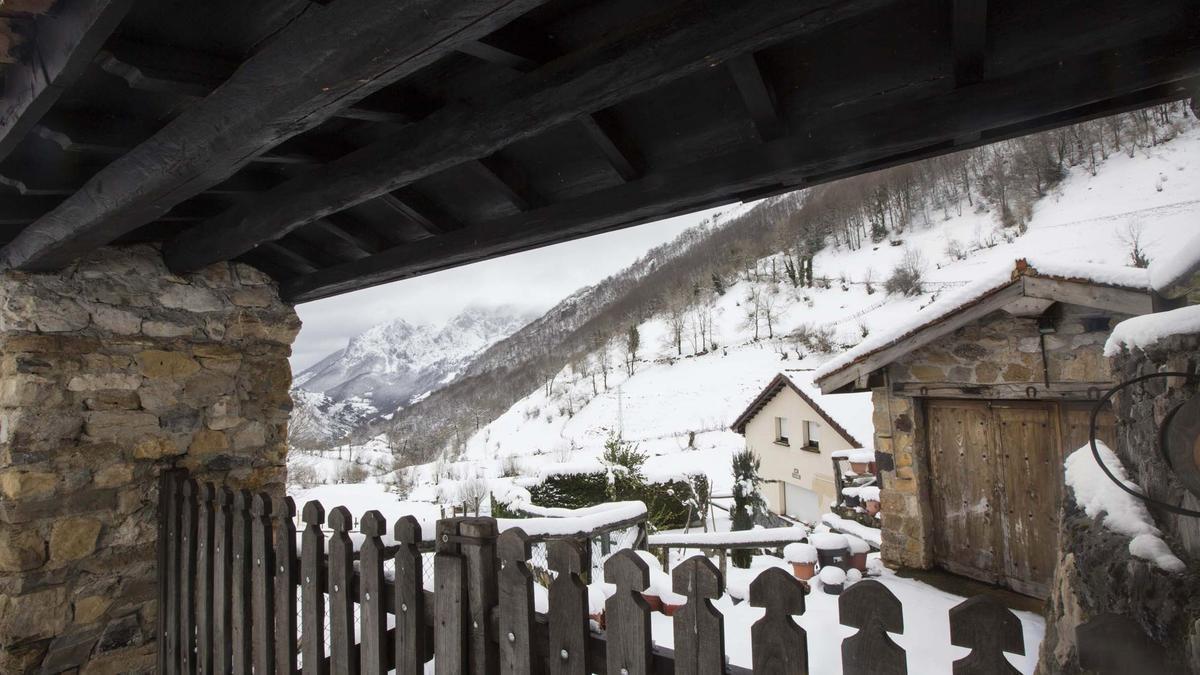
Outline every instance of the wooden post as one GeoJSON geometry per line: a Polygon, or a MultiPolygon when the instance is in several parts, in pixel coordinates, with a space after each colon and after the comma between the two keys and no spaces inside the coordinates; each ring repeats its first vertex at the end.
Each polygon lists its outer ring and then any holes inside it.
{"type": "Polygon", "coordinates": [[[213,661],[211,673],[228,673],[232,671],[232,603],[230,595],[233,591],[231,578],[233,510],[233,493],[228,487],[222,487],[217,490],[217,501],[214,513],[214,563],[212,607],[214,616],[213,625],[213,661]]]}
{"type": "Polygon", "coordinates": [[[675,675],[719,675],[725,671],[725,647],[723,617],[710,600],[720,598],[724,591],[723,581],[717,569],[705,556],[694,556],[685,560],[672,571],[673,591],[687,597],[687,603],[675,613],[673,624],[675,644],[675,675]]]}
{"type": "Polygon", "coordinates": [[[301,571],[302,629],[303,675],[328,675],[329,669],[324,646],[325,632],[325,540],[321,527],[325,520],[325,511],[319,501],[309,501],[303,508],[303,518],[305,525],[301,548],[301,571]]]}
{"type": "Polygon", "coordinates": [[[842,644],[842,662],[844,675],[906,675],[907,669],[904,650],[891,639],[887,633],[904,633],[902,605],[887,587],[875,580],[863,580],[849,587],[839,598],[840,622],[844,625],[860,629],[857,633],[845,639],[842,644]]]}
{"type": "Polygon", "coordinates": [[[547,655],[549,675],[585,675],[587,671],[587,650],[589,642],[589,616],[588,593],[581,572],[591,564],[584,562],[590,558],[591,547],[590,540],[554,540],[547,543],[549,568],[558,574],[549,586],[549,633],[547,655]]]}
{"type": "Polygon", "coordinates": [[[533,576],[527,564],[531,549],[527,535],[519,528],[513,528],[499,536],[497,545],[501,568],[498,581],[499,633],[499,665],[501,675],[541,675],[543,662],[536,657],[534,646],[535,616],[533,586],[533,576]]]}
{"type": "Polygon", "coordinates": [[[466,566],[457,541],[450,539],[458,536],[458,519],[438,520],[436,533],[435,576],[435,629],[434,633],[435,649],[435,675],[460,675],[466,672],[467,664],[466,617],[466,566]]]}
{"type": "Polygon", "coordinates": [[[196,610],[197,636],[196,659],[199,672],[206,675],[216,672],[213,667],[214,652],[213,643],[214,617],[213,607],[214,543],[214,514],[215,490],[212,483],[206,482],[200,488],[197,512],[197,552],[196,610]]]}
{"type": "MultiPolygon", "coordinates": [[[[275,630],[273,613],[275,609],[274,596],[274,566],[272,544],[272,506],[270,497],[262,492],[253,496],[251,507],[251,538],[252,546],[250,563],[251,571],[251,596],[253,663],[254,672],[268,674],[275,673],[275,630]]],[[[291,594],[296,595],[293,587],[291,594]]]]}
{"type": "Polygon", "coordinates": [[[608,675],[650,675],[651,636],[650,609],[642,593],[648,586],[649,572],[645,562],[630,549],[625,549],[616,553],[605,562],[605,580],[616,585],[616,592],[606,600],[606,658],[608,675]]]}
{"type": "Polygon", "coordinates": [[[779,568],[771,568],[761,573],[751,584],[749,591],[751,606],[765,608],[765,613],[751,628],[753,670],[757,672],[808,673],[807,633],[791,617],[805,613],[805,592],[803,586],[794,576],[779,568]]]}
{"type": "Polygon", "coordinates": [[[196,611],[195,607],[197,551],[197,520],[196,503],[197,483],[192,479],[187,477],[182,486],[183,499],[180,520],[180,564],[180,638],[179,647],[181,672],[189,675],[195,672],[197,665],[195,657],[196,611]]]}
{"type": "Polygon", "coordinates": [[[364,675],[385,675],[388,670],[387,658],[390,647],[387,643],[387,614],[383,596],[384,582],[384,547],[381,537],[386,531],[386,520],[378,511],[372,510],[364,514],[360,521],[360,531],[365,537],[359,556],[360,602],[360,640],[361,670],[364,675]]]}
{"type": "Polygon", "coordinates": [[[497,672],[499,661],[498,644],[494,625],[490,619],[492,610],[497,604],[497,571],[496,543],[497,529],[495,520],[491,518],[463,518],[459,526],[460,535],[474,540],[462,545],[461,549],[466,565],[468,656],[469,672],[475,675],[491,675],[497,672]]]}
{"type": "Polygon", "coordinates": [[[299,562],[296,555],[296,527],[294,519],[296,514],[295,502],[289,497],[285,497],[276,517],[274,552],[275,589],[274,594],[275,634],[274,645],[276,650],[275,663],[277,675],[293,675],[298,672],[297,644],[297,589],[299,578],[299,562]]]}
{"type": "Polygon", "coordinates": [[[331,670],[339,675],[358,675],[360,663],[354,651],[354,598],[351,591],[353,575],[353,546],[349,534],[352,524],[352,516],[344,506],[337,506],[330,512],[327,523],[332,532],[329,542],[328,588],[330,632],[331,636],[330,651],[331,670]]]}
{"type": "Polygon", "coordinates": [[[231,630],[232,639],[233,671],[234,675],[250,675],[252,670],[251,615],[252,581],[249,560],[252,548],[249,505],[252,499],[249,491],[239,489],[234,496],[231,558],[231,596],[227,601],[232,603],[231,630]]]}
{"type": "Polygon", "coordinates": [[[165,470],[160,473],[158,483],[158,517],[156,562],[157,566],[158,614],[157,618],[158,666],[160,673],[174,672],[178,663],[177,643],[178,635],[178,576],[177,555],[178,507],[176,503],[176,481],[172,470],[165,470]]]}
{"type": "Polygon", "coordinates": [[[422,672],[426,653],[425,636],[423,576],[423,559],[418,547],[422,540],[420,523],[412,516],[404,516],[394,524],[394,537],[399,545],[395,557],[395,578],[394,582],[396,622],[395,635],[395,665],[397,675],[417,674],[422,672]]]}
{"type": "Polygon", "coordinates": [[[955,661],[953,665],[953,675],[1010,675],[1018,672],[1004,656],[1003,652],[1025,655],[1022,626],[1016,615],[1009,609],[990,597],[981,595],[966,600],[949,610],[950,636],[951,645],[973,649],[968,655],[955,661]]]}

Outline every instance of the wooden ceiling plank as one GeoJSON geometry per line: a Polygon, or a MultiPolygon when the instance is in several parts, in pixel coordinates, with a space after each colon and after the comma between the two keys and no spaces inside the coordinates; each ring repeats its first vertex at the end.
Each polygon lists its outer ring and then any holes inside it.
{"type": "Polygon", "coordinates": [[[0,267],[37,271],[58,269],[83,253],[153,221],[174,206],[224,180],[254,158],[283,141],[325,121],[344,108],[444,56],[459,42],[484,36],[537,5],[542,0],[477,0],[416,6],[384,0],[365,0],[311,8],[243,63],[222,86],[177,117],[155,135],[99,172],[79,191],[0,250],[0,267]]]}
{"type": "Polygon", "coordinates": [[[891,0],[861,0],[833,3],[810,0],[780,3],[774,0],[709,0],[561,58],[494,94],[490,100],[447,106],[421,121],[262,195],[258,200],[182,234],[165,247],[168,263],[177,271],[193,270],[215,261],[229,259],[315,219],[362,202],[457,165],[490,156],[507,145],[711,67],[737,55],[819,30],[848,18],[889,4],[891,0]]]}
{"type": "Polygon", "coordinates": [[[62,94],[86,68],[132,6],[134,0],[98,0],[71,4],[59,12],[38,16],[36,21],[37,40],[33,43],[29,61],[6,67],[3,85],[3,105],[0,109],[0,159],[7,157],[50,109],[62,94]]]}
{"type": "Polygon", "coordinates": [[[821,182],[961,149],[950,141],[968,131],[1002,130],[1002,136],[984,132],[977,144],[1052,127],[1185,95],[1190,81],[1177,82],[1177,77],[1200,77],[1200,46],[1187,50],[1164,44],[1157,55],[1146,53],[1145,61],[1114,76],[1103,58],[1082,57],[1078,62],[1054,65],[992,81],[856,119],[853,124],[831,123],[798,137],[786,137],[770,144],[767,150],[749,149],[666,171],[551,206],[383,252],[366,259],[289,281],[283,290],[289,301],[302,302],[485,259],[663,218],[758,189],[767,190],[809,181],[821,182]],[[1038,113],[1058,108],[1062,115],[1030,119],[1038,113]],[[1115,91],[1134,93],[1106,100],[1115,91]]]}
{"type": "Polygon", "coordinates": [[[494,156],[468,162],[464,165],[479,179],[495,191],[503,195],[506,200],[523,212],[546,205],[546,200],[533,189],[528,180],[518,167],[498,156],[494,156]]]}
{"type": "Polygon", "coordinates": [[[483,41],[471,41],[458,46],[458,51],[489,63],[524,72],[528,72],[534,70],[542,64],[538,61],[520,54],[513,50],[506,50],[483,41]]]}
{"type": "Polygon", "coordinates": [[[626,182],[637,179],[641,174],[642,158],[632,142],[608,112],[602,111],[596,113],[581,115],[578,120],[590,142],[597,148],[614,171],[626,182]]]}
{"type": "Polygon", "coordinates": [[[966,86],[981,81],[985,73],[985,58],[987,27],[987,0],[952,0],[952,31],[955,83],[958,87],[966,86]]]}
{"type": "Polygon", "coordinates": [[[783,135],[784,126],[761,70],[753,54],[747,53],[727,62],[728,69],[732,75],[744,103],[752,119],[760,140],[771,141],[783,135]]]}

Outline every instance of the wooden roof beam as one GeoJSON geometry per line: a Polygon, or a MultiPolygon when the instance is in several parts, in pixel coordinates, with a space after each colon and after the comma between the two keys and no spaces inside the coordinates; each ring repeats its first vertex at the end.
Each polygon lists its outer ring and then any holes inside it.
{"type": "Polygon", "coordinates": [[[543,206],[547,203],[529,183],[527,177],[513,164],[496,155],[467,162],[464,166],[470,170],[477,178],[503,197],[521,211],[526,211],[543,206]]]}
{"type": "Polygon", "coordinates": [[[987,27],[987,0],[952,0],[952,33],[955,83],[957,87],[967,86],[983,80],[985,72],[985,58],[987,27]]]}
{"type": "Polygon", "coordinates": [[[771,141],[783,135],[784,125],[768,85],[764,79],[760,68],[753,54],[749,53],[727,61],[728,69],[732,75],[742,99],[751,117],[760,140],[771,141]]]}
{"type": "Polygon", "coordinates": [[[90,2],[76,2],[34,19],[37,38],[31,45],[30,58],[27,62],[6,66],[3,79],[3,105],[0,109],[0,159],[6,158],[91,62],[97,52],[119,24],[133,4],[133,0],[97,0],[90,2]]]}
{"type": "Polygon", "coordinates": [[[706,69],[738,55],[808,33],[888,4],[892,0],[857,0],[853,2],[750,0],[708,0],[639,25],[629,33],[613,36],[578,53],[565,56],[471,105],[459,104],[445,107],[421,121],[266,193],[256,201],[181,235],[165,247],[168,263],[177,271],[193,270],[215,261],[233,258],[266,241],[272,241],[300,225],[412,183],[441,170],[490,156],[512,143],[706,69]]]}
{"type": "Polygon", "coordinates": [[[461,229],[461,225],[454,221],[424,196],[411,189],[404,189],[380,196],[376,200],[416,225],[427,235],[434,236],[447,232],[461,229]]]}
{"type": "Polygon", "coordinates": [[[362,0],[352,3],[338,2],[323,6],[314,5],[242,64],[219,88],[174,119],[155,135],[99,172],[78,192],[26,230],[0,252],[0,267],[37,271],[58,269],[89,249],[108,243],[155,219],[175,205],[228,178],[247,162],[283,141],[325,121],[344,108],[442,57],[460,42],[486,35],[537,5],[542,0],[473,0],[417,6],[385,0],[362,0]]]}
{"type": "Polygon", "coordinates": [[[1184,48],[1161,44],[1157,53],[1146,50],[1143,62],[1114,76],[1101,54],[1037,69],[862,116],[849,123],[835,120],[802,136],[789,136],[771,143],[768,151],[749,149],[675,168],[526,213],[467,228],[461,231],[391,249],[369,258],[288,281],[281,290],[290,301],[302,302],[502,255],[634,225],[730,201],[733,195],[771,192],[802,183],[813,184],[963,149],[951,140],[969,131],[983,131],[976,145],[1181,97],[1191,82],[1179,78],[1200,77],[1200,47],[1184,48]],[[1032,114],[1057,107],[1060,113],[1031,119],[1032,114]],[[1115,90],[1132,93],[1108,99],[1115,90]]]}

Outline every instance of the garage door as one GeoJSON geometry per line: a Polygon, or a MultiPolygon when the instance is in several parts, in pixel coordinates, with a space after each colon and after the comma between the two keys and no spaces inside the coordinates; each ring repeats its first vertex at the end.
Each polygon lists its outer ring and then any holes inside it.
{"type": "MultiPolygon", "coordinates": [[[[934,555],[939,565],[951,571],[1039,597],[1046,597],[1054,568],[1059,507],[1063,491],[1062,455],[1087,442],[1087,407],[1049,402],[971,401],[936,401],[927,403],[931,473],[931,502],[934,519],[934,555]]],[[[1104,414],[1098,436],[1107,441],[1111,439],[1112,417],[1104,414]]]]}
{"type": "Polygon", "coordinates": [[[819,496],[816,492],[785,482],[785,514],[794,519],[814,523],[818,521],[821,514],[819,502],[819,496]]]}

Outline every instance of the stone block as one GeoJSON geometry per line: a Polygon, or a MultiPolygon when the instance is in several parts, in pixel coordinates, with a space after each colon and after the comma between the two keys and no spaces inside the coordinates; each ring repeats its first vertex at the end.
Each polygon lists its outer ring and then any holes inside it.
{"type": "Polygon", "coordinates": [[[205,456],[220,453],[229,450],[229,441],[225,433],[218,431],[205,429],[197,432],[188,448],[188,453],[195,456],[205,456]]]}
{"type": "Polygon", "coordinates": [[[93,481],[97,487],[106,488],[116,487],[128,484],[133,480],[133,467],[127,464],[118,463],[107,466],[96,471],[93,477],[93,481]]]}
{"type": "Polygon", "coordinates": [[[0,473],[0,493],[10,500],[30,500],[48,497],[54,494],[59,482],[59,477],[55,472],[10,470],[0,473]]]}
{"type": "Polygon", "coordinates": [[[157,338],[167,338],[190,337],[195,330],[193,326],[174,322],[153,320],[146,320],[142,326],[142,332],[147,336],[157,338]]]}
{"type": "Polygon", "coordinates": [[[926,382],[932,382],[945,381],[946,377],[946,372],[943,368],[935,366],[922,364],[920,365],[912,365],[910,370],[912,375],[917,381],[926,382]]]}
{"type": "Polygon", "coordinates": [[[180,352],[156,350],[147,350],[137,354],[137,360],[145,376],[151,378],[184,378],[200,370],[200,364],[188,355],[180,352]]]}
{"type": "Polygon", "coordinates": [[[266,425],[261,422],[256,421],[252,421],[245,424],[234,433],[233,442],[234,449],[240,451],[265,445],[267,440],[266,425]]]}
{"type": "Polygon", "coordinates": [[[999,366],[991,362],[980,362],[975,367],[975,382],[983,384],[995,383],[999,377],[1000,373],[999,366]]]}
{"type": "Polygon", "coordinates": [[[141,406],[140,396],[134,391],[108,390],[110,391],[99,391],[84,398],[84,405],[89,410],[138,410],[141,406]]]}
{"type": "Polygon", "coordinates": [[[94,440],[109,441],[120,443],[135,443],[147,436],[159,434],[159,421],[157,416],[149,412],[128,410],[98,410],[85,413],[85,433],[94,440]]]}
{"type": "Polygon", "coordinates": [[[31,308],[30,313],[38,330],[47,333],[70,332],[79,331],[87,327],[90,322],[90,313],[76,301],[69,298],[53,297],[38,297],[35,302],[35,306],[31,308]]]}
{"type": "Polygon", "coordinates": [[[130,391],[135,390],[142,384],[142,376],[134,374],[112,373],[105,373],[101,374],[83,374],[72,377],[68,382],[67,386],[68,390],[77,392],[84,391],[111,390],[121,390],[130,391]]]}
{"type": "Polygon", "coordinates": [[[178,284],[170,284],[162,292],[159,297],[159,301],[163,307],[183,310],[196,313],[215,312],[226,308],[225,302],[219,295],[208,289],[192,285],[178,284]]]}
{"type": "Polygon", "coordinates": [[[272,287],[268,286],[258,286],[235,290],[230,296],[231,303],[240,307],[257,308],[266,308],[278,301],[275,293],[272,287]]]}
{"type": "Polygon", "coordinates": [[[94,305],[91,309],[91,320],[98,329],[119,335],[134,335],[140,333],[142,329],[142,318],[131,312],[104,305],[94,305]]]}
{"type": "Polygon", "coordinates": [[[65,587],[60,586],[19,595],[0,594],[0,644],[9,644],[27,640],[52,637],[61,633],[67,625],[69,617],[65,587]]]}
{"type": "Polygon", "coordinates": [[[45,542],[34,528],[0,526],[0,572],[16,572],[32,570],[41,567],[46,561],[45,542]]]}
{"type": "Polygon", "coordinates": [[[154,460],[166,456],[178,455],[182,452],[171,439],[159,436],[147,436],[138,441],[133,447],[132,452],[133,459],[154,460]]]}
{"type": "Polygon", "coordinates": [[[53,525],[50,541],[50,563],[58,563],[81,559],[91,554],[96,548],[96,544],[103,524],[96,518],[80,517],[59,520],[53,525]]]}

